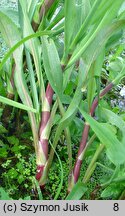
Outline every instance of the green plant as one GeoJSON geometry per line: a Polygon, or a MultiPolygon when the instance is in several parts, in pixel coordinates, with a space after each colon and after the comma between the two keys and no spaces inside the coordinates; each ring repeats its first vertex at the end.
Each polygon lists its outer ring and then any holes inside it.
{"type": "MultiPolygon", "coordinates": [[[[87,183],[95,169],[98,158],[106,146],[107,152],[106,156],[116,167],[113,171],[124,164],[124,139],[123,132],[119,126],[111,118],[102,122],[101,113],[103,113],[101,103],[101,99],[125,77],[125,65],[123,61],[119,62],[119,67],[116,67],[118,54],[115,54],[114,60],[114,65],[110,63],[110,72],[106,86],[101,85],[102,69],[106,54],[111,48],[116,48],[118,41],[122,38],[125,23],[124,14],[125,9],[123,0],[116,1],[96,0],[82,0],[48,1],[30,2],[18,0],[18,11],[16,15],[20,22],[15,24],[13,16],[8,16],[5,9],[0,9],[0,21],[1,33],[9,48],[9,50],[1,62],[0,67],[0,76],[7,85],[7,94],[0,96],[0,102],[10,105],[28,112],[28,117],[31,127],[35,151],[37,168],[36,178],[42,190],[46,183],[48,174],[53,161],[54,155],[56,152],[61,169],[60,177],[61,179],[55,199],[59,197],[63,180],[63,171],[59,153],[56,149],[56,147],[64,130],[64,135],[63,142],[66,142],[68,162],[69,183],[68,190],[70,192],[69,197],[74,198],[75,190],[80,190],[81,187],[84,188],[83,183],[77,183],[80,175],[81,166],[87,150],[95,140],[95,136],[92,131],[95,133],[98,139],[98,144],[102,144],[97,147],[96,152],[91,161],[88,168],[85,172],[83,182],[87,183]],[[71,125],[75,121],[76,124],[83,125],[83,132],[80,130],[78,137],[82,135],[75,164],[73,169],[73,164],[72,141],[76,142],[77,139],[72,139],[72,129],[71,125]],[[118,133],[114,133],[112,125],[118,127],[122,134],[122,139],[118,133]],[[77,115],[82,115],[86,122],[82,119],[78,123],[77,115]],[[94,120],[95,114],[95,110],[99,121],[94,120]],[[56,114],[58,114],[58,119],[55,124],[56,114]],[[64,48],[60,45],[62,40],[64,48]]],[[[108,112],[117,119],[118,117],[122,123],[124,122],[119,116],[110,111],[105,111],[108,116],[108,112]]],[[[17,142],[12,149],[18,149],[17,142]]],[[[79,199],[86,191],[86,186],[82,195],[80,192],[79,199]]],[[[109,185],[114,178],[114,175],[109,181],[109,185]]],[[[6,153],[6,146],[3,153],[4,157],[6,153]]],[[[124,45],[121,45],[121,49],[124,50],[124,45]]]]}

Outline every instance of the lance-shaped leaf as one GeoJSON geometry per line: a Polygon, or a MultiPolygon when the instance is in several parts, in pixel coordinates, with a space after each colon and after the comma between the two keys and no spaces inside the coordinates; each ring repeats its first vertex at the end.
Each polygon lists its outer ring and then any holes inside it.
{"type": "MultiPolygon", "coordinates": [[[[15,80],[15,84],[17,88],[18,94],[19,92],[20,97],[25,105],[30,105],[32,104],[29,96],[28,89],[26,86],[26,84],[23,72],[22,65],[22,59],[23,49],[23,45],[14,51],[13,55],[16,65],[16,69],[14,70],[18,71],[14,73],[15,80]]],[[[2,36],[3,36],[8,46],[11,47],[21,39],[21,34],[18,29],[16,25],[13,23],[11,19],[4,14],[5,13],[0,12],[0,24],[2,36]]]]}
{"type": "MultiPolygon", "coordinates": [[[[41,7],[44,2],[44,0],[40,0],[37,4],[36,7],[35,12],[33,16],[33,22],[34,22],[39,25],[37,26],[39,27],[40,22],[39,24],[40,20],[40,13],[41,7]]],[[[33,1],[32,0],[32,2],[33,2],[33,1]]],[[[30,13],[29,14],[30,16],[30,13]]]]}
{"type": "Polygon", "coordinates": [[[106,118],[104,119],[108,119],[106,120],[113,125],[114,125],[118,128],[119,128],[122,133],[122,144],[125,140],[125,121],[119,116],[110,110],[102,108],[101,109],[102,115],[106,118]]]}
{"type": "Polygon", "coordinates": [[[52,87],[55,92],[59,97],[60,99],[62,98],[63,84],[63,76],[62,72],[61,65],[59,57],[54,41],[51,39],[48,40],[46,37],[42,37],[42,41],[43,55],[43,62],[46,74],[47,77],[52,87]]]}
{"type": "Polygon", "coordinates": [[[31,107],[29,107],[25,105],[14,101],[2,96],[0,96],[0,102],[1,102],[14,107],[28,111],[30,111],[36,113],[36,110],[31,107]]]}
{"type": "MultiPolygon", "coordinates": [[[[23,57],[23,45],[17,48],[13,53],[13,55],[16,67],[15,68],[14,79],[16,88],[19,95],[24,105],[33,108],[32,102],[28,89],[24,75],[23,70],[23,65],[22,61],[23,57]]],[[[0,25],[1,33],[5,40],[7,44],[10,48],[14,46],[15,44],[21,40],[21,35],[17,27],[12,21],[9,17],[7,17],[4,13],[0,12],[0,25]]],[[[37,133],[37,127],[35,117],[33,113],[29,112],[28,112],[34,137],[35,147],[37,146],[37,138],[38,140],[37,133]]]]}
{"type": "Polygon", "coordinates": [[[81,113],[86,120],[89,124],[92,129],[100,140],[102,144],[103,143],[106,146],[107,150],[107,155],[112,162],[113,163],[117,166],[118,165],[123,164],[125,161],[125,142],[124,144],[119,141],[111,130],[109,130],[109,126],[108,128],[106,124],[99,123],[91,117],[87,113],[80,109],[79,109],[81,113]]]}
{"type": "Polygon", "coordinates": [[[65,55],[69,54],[68,53],[69,46],[71,42],[71,41],[74,31],[75,22],[76,10],[75,0],[65,0],[65,6],[64,4],[65,9],[64,7],[65,11],[65,55]]]}
{"type": "Polygon", "coordinates": [[[125,121],[119,116],[110,110],[103,108],[101,108],[102,114],[104,114],[105,118],[113,125],[114,125],[119,128],[122,132],[124,135],[125,129],[125,121]]]}
{"type": "Polygon", "coordinates": [[[75,50],[73,55],[76,58],[72,57],[70,60],[67,67],[70,67],[77,59],[76,57],[78,53],[78,56],[81,56],[82,54],[84,61],[85,59],[86,64],[88,64],[95,60],[99,53],[100,53],[103,47],[104,50],[104,47],[110,37],[116,32],[120,29],[124,28],[125,24],[125,20],[119,20],[121,21],[117,21],[109,25],[104,28],[101,29],[96,36],[94,40],[89,43],[83,39],[83,41],[78,48],[78,49],[75,50]],[[81,49],[83,52],[83,53],[80,51],[81,49]],[[89,45],[86,44],[88,43],[89,45]]]}
{"type": "Polygon", "coordinates": [[[35,78],[34,74],[33,67],[31,59],[31,57],[28,51],[26,49],[25,53],[26,51],[26,56],[27,64],[29,72],[29,77],[31,85],[32,94],[33,98],[34,106],[39,112],[39,104],[37,91],[37,87],[35,82],[35,78]]]}
{"type": "MultiPolygon", "coordinates": [[[[49,1],[49,7],[48,8],[46,7],[47,10],[46,11],[48,20],[49,20],[53,19],[56,13],[54,12],[57,11],[57,6],[59,10],[59,7],[58,7],[60,3],[60,0],[55,0],[57,1],[53,0],[47,1],[47,0],[46,1],[46,2],[46,6],[49,1]]],[[[63,3],[61,6],[63,7],[63,3]]],[[[42,0],[44,1],[45,1],[45,0],[42,0]]]]}
{"type": "MultiPolygon", "coordinates": [[[[41,50],[40,43],[38,39],[39,38],[36,38],[32,39],[26,42],[25,45],[26,47],[33,56],[34,61],[37,75],[39,83],[40,83],[40,78],[42,78],[41,67],[41,57],[40,59],[41,54],[41,50]]],[[[30,20],[29,16],[28,18],[28,13],[26,9],[26,1],[20,0],[19,1],[19,12],[20,24],[23,31],[23,37],[25,37],[29,35],[34,33],[34,32],[31,25],[30,20]]],[[[43,78],[42,81],[42,85],[44,86],[43,82],[43,78]]]]}
{"type": "Polygon", "coordinates": [[[89,13],[91,8],[90,1],[88,0],[77,0],[76,9],[76,20],[75,29],[75,33],[79,33],[78,32],[82,25],[89,13]]]}

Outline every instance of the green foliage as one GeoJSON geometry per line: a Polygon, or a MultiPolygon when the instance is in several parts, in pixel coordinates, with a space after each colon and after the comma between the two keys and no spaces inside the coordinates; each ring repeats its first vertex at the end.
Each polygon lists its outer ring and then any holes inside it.
{"type": "MultiPolygon", "coordinates": [[[[24,198],[24,196],[30,194],[32,195],[30,190],[32,189],[33,185],[33,180],[35,172],[35,155],[33,155],[32,151],[28,153],[27,158],[26,156],[27,152],[31,149],[26,145],[24,145],[24,140],[20,141],[16,136],[6,136],[8,137],[3,136],[2,140],[6,140],[6,144],[0,140],[1,153],[0,156],[2,163],[1,165],[2,171],[1,179],[2,185],[7,190],[9,195],[14,199],[18,199],[20,195],[20,197],[24,198]],[[22,193],[22,191],[25,191],[25,194],[22,193]]],[[[28,141],[31,142],[31,140],[28,141]]]]}
{"type": "Polygon", "coordinates": [[[81,182],[78,181],[71,192],[69,194],[66,198],[66,200],[79,200],[81,197],[82,199],[82,197],[87,190],[87,188],[85,184],[81,182]]]}
{"type": "Polygon", "coordinates": [[[114,133],[110,130],[109,131],[109,126],[106,125],[108,124],[100,123],[96,122],[94,119],[87,114],[81,110],[80,111],[85,118],[88,123],[89,123],[91,127],[94,131],[98,137],[100,139],[101,143],[105,145],[107,149],[107,155],[109,158],[116,166],[124,163],[125,159],[124,157],[125,151],[124,143],[121,143],[116,137],[114,133]]]}
{"type": "Polygon", "coordinates": [[[0,200],[11,200],[11,199],[8,194],[8,193],[5,192],[4,188],[1,187],[0,190],[0,200]]]}
{"type": "Polygon", "coordinates": [[[124,185],[119,184],[119,185],[114,183],[114,184],[109,185],[111,186],[106,187],[106,189],[101,193],[101,197],[104,198],[108,198],[111,199],[109,198],[115,199],[120,196],[120,194],[123,190],[124,189],[124,185]]]}
{"type": "Polygon", "coordinates": [[[0,144],[1,182],[0,195],[2,199],[80,199],[83,197],[90,199],[94,197],[100,199],[115,199],[119,197],[124,189],[125,136],[124,137],[125,121],[124,109],[121,109],[117,101],[116,105],[112,107],[111,100],[117,99],[124,100],[118,96],[119,90],[124,84],[125,70],[124,47],[124,37],[125,11],[124,0],[115,1],[111,0],[90,0],[74,0],[56,1],[50,6],[46,1],[28,1],[18,0],[18,9],[14,10],[4,7],[0,7],[0,28],[2,39],[0,38],[2,50],[0,66],[0,144]],[[47,147],[49,151],[48,158],[43,174],[44,178],[40,179],[39,183],[34,180],[35,172],[41,150],[38,143],[43,134],[40,134],[39,125],[46,130],[50,129],[50,134],[47,147]],[[72,160],[74,165],[79,148],[79,144],[86,145],[82,152],[83,164],[78,182],[67,197],[68,177],[71,172],[72,160]],[[99,96],[102,89],[106,86],[110,80],[114,89],[106,95],[104,99],[99,96]],[[54,91],[54,95],[47,92],[48,101],[53,99],[52,106],[48,108],[47,99],[45,102],[46,88],[49,82],[54,91]],[[90,126],[90,130],[86,138],[87,144],[84,141],[84,136],[81,141],[83,129],[86,125],[85,120],[90,126]],[[93,114],[94,118],[89,114],[95,97],[98,98],[98,107],[93,114]],[[50,118],[46,125],[42,113],[50,110],[50,118]],[[45,188],[42,193],[39,185],[43,181],[47,182],[45,188]],[[100,146],[100,142],[107,148],[98,151],[100,146]],[[84,177],[88,176],[87,180],[83,184],[84,177]],[[44,3],[47,4],[44,9],[42,8],[44,3]],[[58,158],[53,158],[55,153],[58,158]],[[9,106],[13,106],[11,112],[9,106]],[[38,30],[35,34],[34,29],[38,30]],[[10,93],[12,97],[10,100],[10,93]]]}
{"type": "MultiPolygon", "coordinates": [[[[44,199],[54,199],[56,193],[60,183],[60,174],[61,170],[60,169],[60,165],[57,160],[58,159],[56,159],[53,164],[50,170],[48,178],[48,181],[46,185],[46,191],[48,191],[48,194],[42,194],[44,195],[44,199]]],[[[62,162],[63,172],[63,183],[58,199],[65,199],[65,198],[67,194],[67,187],[68,181],[67,183],[68,177],[68,165],[67,161],[62,160],[62,157],[60,157],[62,162]]],[[[58,153],[60,154],[60,152],[61,152],[63,156],[63,149],[58,153]]]]}
{"type": "Polygon", "coordinates": [[[46,74],[49,81],[53,89],[59,97],[61,100],[62,96],[62,92],[63,78],[62,71],[60,63],[60,61],[56,47],[53,40],[49,39],[49,42],[47,38],[43,37],[42,39],[43,57],[43,62],[45,69],[46,74]]]}
{"type": "Polygon", "coordinates": [[[29,107],[25,105],[11,100],[2,96],[0,96],[0,102],[4,103],[8,105],[13,106],[17,108],[18,108],[28,111],[35,112],[36,114],[36,109],[34,109],[31,107],[29,107]]]}

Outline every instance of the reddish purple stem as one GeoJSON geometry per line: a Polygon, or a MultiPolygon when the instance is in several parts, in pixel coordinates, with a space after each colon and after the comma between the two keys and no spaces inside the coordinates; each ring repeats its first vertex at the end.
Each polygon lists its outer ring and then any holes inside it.
{"type": "MultiPolygon", "coordinates": [[[[45,128],[50,118],[50,111],[42,111],[41,121],[40,123],[39,134],[40,144],[42,147],[42,149],[46,158],[47,161],[48,158],[48,139],[45,139],[41,138],[41,135],[45,128]]],[[[49,83],[46,90],[45,98],[47,99],[47,100],[50,107],[51,107],[52,103],[53,96],[54,92],[51,86],[50,85],[49,83]]],[[[44,169],[45,165],[38,165],[37,168],[36,179],[39,181],[43,174],[44,169]]]]}
{"type": "MultiPolygon", "coordinates": [[[[79,149],[78,154],[74,168],[73,173],[74,178],[74,182],[75,184],[78,180],[80,173],[80,169],[82,164],[82,160],[81,160],[78,158],[84,150],[85,147],[87,142],[89,131],[90,127],[89,125],[85,123],[84,129],[82,134],[82,138],[81,140],[79,149]]],[[[99,96],[100,99],[107,93],[112,89],[113,85],[113,83],[111,83],[105,87],[104,90],[103,89],[99,96]]],[[[95,98],[92,104],[90,111],[90,115],[93,116],[96,108],[98,105],[98,98],[95,98]]]]}
{"type": "MultiPolygon", "coordinates": [[[[112,89],[113,85],[113,83],[111,83],[105,87],[104,90],[103,89],[99,96],[100,99],[108,92],[112,89]]],[[[98,98],[95,98],[92,104],[90,111],[90,115],[93,116],[94,113],[96,108],[98,105],[98,98]]]]}
{"type": "Polygon", "coordinates": [[[74,182],[75,184],[78,180],[79,176],[82,163],[82,160],[77,159],[75,163],[75,165],[73,171],[74,178],[74,182]]]}

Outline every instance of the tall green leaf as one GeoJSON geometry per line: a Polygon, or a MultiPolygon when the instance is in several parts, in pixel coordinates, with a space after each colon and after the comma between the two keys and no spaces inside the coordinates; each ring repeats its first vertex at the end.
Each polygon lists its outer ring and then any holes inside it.
{"type": "Polygon", "coordinates": [[[75,29],[74,30],[76,18],[75,15],[76,17],[76,9],[75,0],[65,0],[65,6],[64,4],[65,10],[65,58],[67,57],[69,48],[73,34],[75,29]]]}
{"type": "MultiPolygon", "coordinates": [[[[16,88],[19,95],[24,105],[33,108],[32,102],[28,89],[23,71],[23,45],[22,45],[19,47],[13,53],[13,57],[15,62],[15,66],[14,79],[16,88]]],[[[1,12],[0,13],[0,26],[1,32],[6,42],[10,48],[14,46],[15,44],[21,40],[21,35],[17,27],[12,21],[11,19],[1,12]]],[[[34,138],[35,148],[37,148],[38,138],[38,134],[36,122],[34,113],[28,112],[31,124],[33,135],[34,138]]]]}
{"type": "MultiPolygon", "coordinates": [[[[61,134],[65,127],[69,126],[68,125],[73,119],[78,109],[78,107],[82,98],[82,87],[84,87],[85,89],[86,84],[87,72],[88,74],[89,67],[85,67],[87,66],[83,64],[85,63],[81,60],[80,63],[78,79],[78,85],[75,92],[74,96],[67,110],[64,114],[63,117],[60,122],[57,128],[53,143],[54,150],[55,148],[56,148],[57,144],[61,134]]],[[[52,148],[50,154],[50,155],[47,168],[49,171],[49,168],[51,165],[53,159],[54,153],[54,151],[52,148]]]]}
{"type": "MultiPolygon", "coordinates": [[[[18,49],[14,51],[13,56],[15,61],[16,67],[16,71],[14,75],[15,80],[15,84],[17,88],[18,94],[19,92],[20,97],[25,105],[28,105],[28,102],[31,107],[32,107],[31,102],[25,80],[23,72],[22,64],[23,50],[23,45],[18,48],[18,49]]],[[[21,34],[18,29],[16,25],[13,23],[11,19],[4,14],[5,13],[0,12],[0,24],[1,32],[7,44],[10,48],[14,46],[17,42],[21,40],[21,34]]]]}
{"type": "Polygon", "coordinates": [[[31,58],[31,57],[28,51],[26,49],[25,53],[26,51],[26,56],[27,62],[29,73],[29,77],[31,85],[32,92],[33,98],[34,107],[36,108],[39,113],[39,103],[38,98],[37,87],[35,81],[35,77],[32,63],[31,58]]]}
{"type": "MultiPolygon", "coordinates": [[[[39,83],[39,85],[41,81],[42,83],[41,82],[42,88],[42,96],[44,96],[44,84],[42,75],[41,66],[41,49],[40,42],[38,38],[33,38],[35,39],[32,39],[26,42],[25,45],[28,50],[32,55],[34,60],[37,76],[39,83]]],[[[20,20],[21,28],[23,32],[23,37],[25,37],[29,35],[34,33],[34,32],[31,25],[30,18],[29,19],[26,5],[26,1],[20,0],[19,1],[19,16],[20,20]]]]}
{"type": "Polygon", "coordinates": [[[43,55],[43,62],[45,69],[46,74],[49,81],[53,89],[59,97],[60,99],[62,98],[63,86],[63,76],[62,72],[61,65],[59,57],[54,41],[51,39],[47,39],[46,37],[42,37],[42,41],[43,55]]]}
{"type": "Polygon", "coordinates": [[[0,96],[0,102],[1,102],[8,105],[21,109],[28,111],[30,111],[36,113],[36,109],[34,109],[31,107],[29,107],[25,105],[14,101],[2,96],[0,96]]]}
{"type": "Polygon", "coordinates": [[[79,33],[78,32],[82,25],[89,13],[91,9],[90,1],[88,0],[77,0],[76,3],[76,20],[75,29],[75,33],[79,33]]]}

